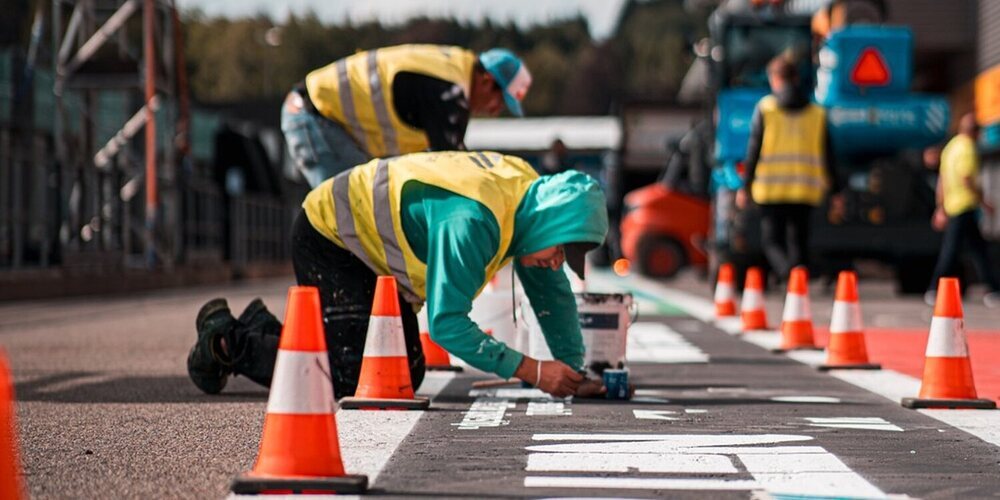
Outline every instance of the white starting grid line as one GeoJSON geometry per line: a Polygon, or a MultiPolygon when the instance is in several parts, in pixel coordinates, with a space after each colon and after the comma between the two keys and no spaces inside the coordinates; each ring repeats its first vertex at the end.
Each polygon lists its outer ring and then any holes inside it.
{"type": "MultiPolygon", "coordinates": [[[[741,335],[741,326],[738,317],[716,320],[714,316],[714,305],[710,300],[668,287],[642,277],[630,277],[630,281],[645,292],[660,297],[686,311],[689,315],[718,328],[745,341],[772,350],[780,345],[780,333],[775,330],[752,331],[741,335]]],[[[827,372],[834,377],[888,399],[898,404],[901,398],[914,396],[919,393],[921,381],[908,375],[887,369],[877,370],[831,370],[827,372]]],[[[920,409],[919,412],[948,425],[966,432],[1000,448],[1000,411],[967,409],[959,410],[935,409],[920,409]]],[[[790,358],[810,366],[816,366],[825,362],[826,353],[822,351],[792,351],[785,354],[790,358]]],[[[591,280],[607,278],[607,273],[592,272],[591,280]]],[[[603,285],[615,287],[614,282],[605,279],[603,285]]]]}
{"type": "Polygon", "coordinates": [[[703,490],[711,491],[731,490],[762,490],[774,495],[851,498],[887,498],[886,494],[853,471],[833,454],[819,446],[797,444],[813,440],[810,436],[778,434],[738,435],[642,434],[534,434],[533,441],[560,442],[556,444],[530,445],[526,471],[530,473],[557,473],[561,472],[602,473],[600,477],[580,476],[528,475],[524,480],[524,486],[530,488],[565,488],[703,490]],[[634,472],[671,474],[675,477],[637,477],[634,472]],[[719,478],[684,477],[683,474],[712,474],[719,478]],[[630,476],[612,476],[617,473],[630,476]]]}

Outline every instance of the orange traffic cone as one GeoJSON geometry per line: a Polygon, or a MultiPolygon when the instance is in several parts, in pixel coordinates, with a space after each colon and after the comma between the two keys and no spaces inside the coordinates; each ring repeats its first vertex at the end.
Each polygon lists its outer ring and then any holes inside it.
{"type": "Polygon", "coordinates": [[[342,409],[426,409],[429,405],[428,398],[418,398],[414,396],[401,317],[395,278],[391,276],[378,276],[373,305],[368,328],[358,387],[353,397],[342,398],[340,402],[342,409]]]}
{"type": "Polygon", "coordinates": [[[714,297],[717,318],[736,316],[735,291],[735,272],[732,264],[727,263],[721,265],[718,272],[718,277],[714,297]]]}
{"type": "Polygon", "coordinates": [[[430,338],[429,332],[421,332],[420,337],[422,347],[426,362],[426,369],[430,371],[452,371],[459,372],[463,371],[463,367],[451,365],[450,354],[430,338]]]}
{"type": "Polygon", "coordinates": [[[857,287],[857,277],[853,271],[843,271],[839,273],[834,305],[831,317],[830,336],[826,364],[816,367],[821,370],[838,369],[881,369],[881,365],[869,363],[866,348],[857,287]]]}
{"type": "Polygon", "coordinates": [[[252,471],[237,478],[230,487],[235,494],[287,493],[360,493],[367,489],[367,476],[345,474],[341,456],[335,414],[337,406],[334,396],[327,350],[322,323],[318,288],[297,286],[289,289],[287,309],[272,381],[258,458],[252,471]]]}
{"type": "Polygon", "coordinates": [[[798,266],[792,269],[789,279],[781,326],[782,338],[780,348],[775,351],[799,350],[806,349],[819,349],[814,343],[811,307],[808,291],[808,270],[803,266],[798,266]]]}
{"type": "Polygon", "coordinates": [[[745,333],[752,330],[763,330],[767,328],[767,324],[766,313],[764,305],[763,284],[763,276],[761,270],[757,267],[750,267],[747,271],[741,305],[742,331],[745,333]]]}
{"type": "Polygon", "coordinates": [[[4,352],[0,349],[0,498],[16,500],[24,497],[17,443],[13,384],[11,378],[7,361],[4,352]]]}
{"type": "Polygon", "coordinates": [[[955,278],[941,278],[938,285],[936,303],[926,350],[924,370],[921,388],[918,398],[903,398],[901,404],[908,408],[961,408],[992,409],[997,407],[993,400],[977,398],[967,346],[959,280],[955,278]]]}

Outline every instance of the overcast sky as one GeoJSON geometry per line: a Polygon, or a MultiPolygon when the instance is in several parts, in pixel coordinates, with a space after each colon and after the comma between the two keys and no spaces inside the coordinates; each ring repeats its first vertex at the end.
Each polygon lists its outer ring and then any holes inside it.
{"type": "Polygon", "coordinates": [[[613,29],[625,0],[504,0],[494,1],[472,0],[225,0],[176,0],[182,9],[199,8],[209,15],[222,15],[232,17],[242,17],[264,12],[280,22],[290,13],[300,14],[312,10],[323,20],[330,23],[339,23],[349,19],[355,23],[377,19],[385,23],[399,23],[416,16],[439,17],[453,17],[460,20],[479,22],[486,18],[501,22],[511,20],[521,26],[528,26],[574,16],[581,12],[587,19],[594,38],[603,38],[609,35],[613,29]]]}

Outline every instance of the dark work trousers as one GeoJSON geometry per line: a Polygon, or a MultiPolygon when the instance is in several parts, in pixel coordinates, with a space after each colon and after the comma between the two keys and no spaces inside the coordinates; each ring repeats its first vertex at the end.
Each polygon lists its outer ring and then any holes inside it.
{"type": "Polygon", "coordinates": [[[777,275],[780,281],[787,280],[791,270],[795,266],[808,264],[808,247],[810,215],[813,207],[805,204],[760,204],[761,220],[761,236],[763,251],[772,269],[777,275]]]}
{"type": "Polygon", "coordinates": [[[977,210],[969,210],[958,215],[950,216],[943,233],[941,249],[928,290],[932,291],[937,289],[939,279],[944,276],[954,276],[956,265],[963,247],[971,253],[973,263],[980,278],[989,288],[991,292],[1000,291],[1000,283],[994,270],[990,265],[987,244],[982,235],[979,228],[976,215],[977,210]]]}
{"type": "MultiPolygon", "coordinates": [[[[336,398],[353,395],[357,388],[376,282],[376,274],[355,256],[323,236],[312,227],[304,213],[300,213],[292,227],[292,261],[298,284],[302,286],[316,286],[319,290],[326,339],[336,398]]],[[[419,338],[419,330],[416,315],[411,306],[400,296],[401,313],[413,387],[418,389],[425,375],[425,361],[419,338]]]]}

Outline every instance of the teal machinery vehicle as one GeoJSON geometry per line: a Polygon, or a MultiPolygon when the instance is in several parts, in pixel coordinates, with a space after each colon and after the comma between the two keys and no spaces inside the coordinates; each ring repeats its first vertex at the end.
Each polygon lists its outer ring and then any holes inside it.
{"type": "Polygon", "coordinates": [[[709,236],[712,262],[731,261],[741,267],[764,263],[759,247],[759,224],[752,208],[738,212],[733,206],[733,193],[743,185],[739,173],[745,155],[751,117],[756,102],[769,92],[765,68],[770,59],[787,50],[800,54],[802,82],[815,88],[814,101],[826,108],[838,175],[844,187],[846,211],[835,213],[824,206],[815,211],[810,247],[814,271],[832,272],[859,259],[878,260],[894,266],[899,290],[915,294],[926,289],[941,237],[928,224],[935,206],[933,172],[923,167],[921,150],[945,139],[951,111],[943,96],[911,93],[909,89],[913,74],[913,35],[907,27],[876,25],[850,25],[834,31],[818,42],[809,28],[814,9],[794,10],[804,2],[770,2],[758,8],[758,2],[728,0],[710,17],[711,65],[714,90],[715,136],[713,180],[713,218],[709,236]]]}

